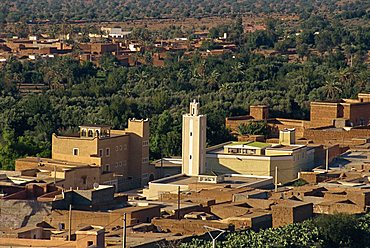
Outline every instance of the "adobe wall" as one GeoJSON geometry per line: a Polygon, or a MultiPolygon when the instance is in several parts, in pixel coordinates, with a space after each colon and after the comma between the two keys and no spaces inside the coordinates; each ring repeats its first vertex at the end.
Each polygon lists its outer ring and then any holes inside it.
{"type": "Polygon", "coordinates": [[[31,200],[0,200],[0,207],[1,211],[0,218],[0,228],[18,228],[23,227],[27,225],[32,226],[36,226],[36,224],[42,222],[44,217],[51,214],[51,207],[52,209],[51,203],[39,202],[31,200]]]}
{"type": "Polygon", "coordinates": [[[169,231],[173,233],[179,233],[183,235],[200,234],[205,233],[206,231],[204,227],[205,226],[227,230],[233,229],[231,225],[224,223],[223,223],[216,221],[209,221],[197,220],[183,219],[179,220],[173,219],[163,219],[165,218],[157,219],[157,218],[152,220],[152,224],[158,227],[162,230],[167,231],[169,231]]]}
{"type": "Polygon", "coordinates": [[[230,117],[226,118],[225,123],[226,128],[232,131],[237,132],[238,127],[242,124],[246,124],[253,120],[251,116],[247,115],[243,115],[245,116],[230,117]]]}
{"type": "Polygon", "coordinates": [[[314,213],[319,214],[335,214],[339,213],[354,214],[360,214],[365,213],[364,209],[356,205],[352,204],[341,203],[331,202],[325,202],[323,203],[315,204],[314,209],[314,213]]]}
{"type": "Polygon", "coordinates": [[[272,217],[273,227],[278,227],[293,223],[300,222],[307,219],[312,217],[313,215],[313,205],[312,203],[308,203],[297,206],[291,206],[284,204],[286,203],[280,203],[282,204],[274,205],[271,207],[272,211],[272,217]]]}
{"type": "Polygon", "coordinates": [[[268,120],[268,124],[270,128],[270,137],[273,137],[278,138],[279,136],[279,131],[284,129],[287,128],[294,128],[295,130],[296,139],[302,138],[304,135],[304,130],[309,126],[309,122],[308,121],[300,120],[289,119],[279,118],[273,118],[275,119],[270,119],[268,120]]]}
{"type": "Polygon", "coordinates": [[[250,116],[254,118],[256,120],[266,120],[268,117],[269,112],[268,107],[269,106],[263,105],[253,105],[251,106],[250,107],[250,116]]]}
{"type": "Polygon", "coordinates": [[[315,102],[311,102],[310,107],[310,125],[312,128],[328,126],[332,126],[333,124],[333,120],[336,118],[342,117],[343,115],[343,111],[341,111],[342,107],[339,103],[333,103],[315,102]]]}
{"type": "Polygon", "coordinates": [[[359,103],[347,105],[344,105],[344,110],[346,115],[347,113],[348,117],[348,118],[353,125],[354,126],[364,125],[368,125],[369,124],[370,116],[370,102],[362,102],[364,103],[359,103]]]}
{"type": "MultiPolygon", "coordinates": [[[[15,171],[34,170],[33,169],[37,168],[38,164],[37,162],[33,161],[26,161],[21,159],[17,159],[16,161],[15,159],[15,171]]],[[[29,172],[32,173],[32,171],[29,172]]]]}
{"type": "Polygon", "coordinates": [[[26,246],[27,247],[58,247],[71,248],[75,248],[77,243],[76,241],[72,241],[52,240],[45,240],[29,239],[5,238],[1,238],[0,241],[0,245],[6,247],[26,246]]]}
{"type": "Polygon", "coordinates": [[[324,130],[306,129],[304,133],[305,138],[313,141],[316,143],[320,143],[324,144],[329,142],[331,143],[346,144],[345,140],[351,143],[356,144],[356,141],[352,141],[352,139],[370,138],[370,129],[364,129],[366,128],[363,129],[352,129],[348,131],[341,129],[324,130]]]}

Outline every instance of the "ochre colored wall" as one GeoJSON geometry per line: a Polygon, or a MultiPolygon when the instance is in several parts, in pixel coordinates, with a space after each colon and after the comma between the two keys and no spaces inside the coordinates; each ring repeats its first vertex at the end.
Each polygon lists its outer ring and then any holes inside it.
{"type": "Polygon", "coordinates": [[[53,133],[52,138],[52,159],[64,160],[66,161],[84,163],[93,164],[92,160],[90,156],[98,154],[98,139],[96,138],[91,139],[87,139],[76,137],[59,137],[53,133]],[[78,148],[79,152],[78,156],[73,155],[73,148],[78,148]]]}

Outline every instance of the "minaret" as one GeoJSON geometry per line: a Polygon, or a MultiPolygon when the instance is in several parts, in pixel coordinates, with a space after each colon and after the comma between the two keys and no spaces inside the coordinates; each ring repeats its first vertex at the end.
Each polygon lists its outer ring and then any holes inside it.
{"type": "Polygon", "coordinates": [[[182,173],[191,176],[197,176],[205,172],[206,146],[206,128],[207,122],[206,115],[200,115],[199,110],[200,104],[194,100],[190,104],[190,113],[183,115],[182,130],[182,173]]]}

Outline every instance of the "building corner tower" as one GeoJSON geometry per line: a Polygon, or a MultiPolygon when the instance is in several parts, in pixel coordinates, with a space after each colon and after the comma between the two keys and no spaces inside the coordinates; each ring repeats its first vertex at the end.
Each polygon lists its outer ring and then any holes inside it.
{"type": "Polygon", "coordinates": [[[207,120],[206,115],[200,115],[199,110],[200,104],[194,100],[190,104],[190,112],[183,115],[182,128],[182,173],[191,176],[197,176],[205,172],[206,148],[206,132],[207,120]]]}

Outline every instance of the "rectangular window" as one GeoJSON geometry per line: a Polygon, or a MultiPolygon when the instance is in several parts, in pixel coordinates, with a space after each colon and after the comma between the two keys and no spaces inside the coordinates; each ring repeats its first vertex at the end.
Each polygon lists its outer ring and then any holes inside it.
{"type": "Polygon", "coordinates": [[[110,148],[106,148],[106,156],[109,157],[110,155],[110,148]]]}
{"type": "Polygon", "coordinates": [[[99,157],[103,157],[103,149],[99,149],[99,157]]]}
{"type": "Polygon", "coordinates": [[[73,154],[74,156],[78,156],[79,154],[79,149],[77,148],[73,148],[73,154]]]}
{"type": "Polygon", "coordinates": [[[149,161],[150,160],[146,157],[142,159],[142,163],[145,164],[143,163],[148,163],[149,161]]]}
{"type": "Polygon", "coordinates": [[[190,132],[190,136],[192,136],[192,132],[190,132]]]}
{"type": "Polygon", "coordinates": [[[143,146],[145,147],[149,145],[149,141],[148,140],[144,140],[146,141],[143,141],[143,146]]]}
{"type": "Polygon", "coordinates": [[[105,165],[105,169],[104,167],[105,170],[104,171],[108,172],[110,169],[110,165],[109,164],[105,165]]]}

